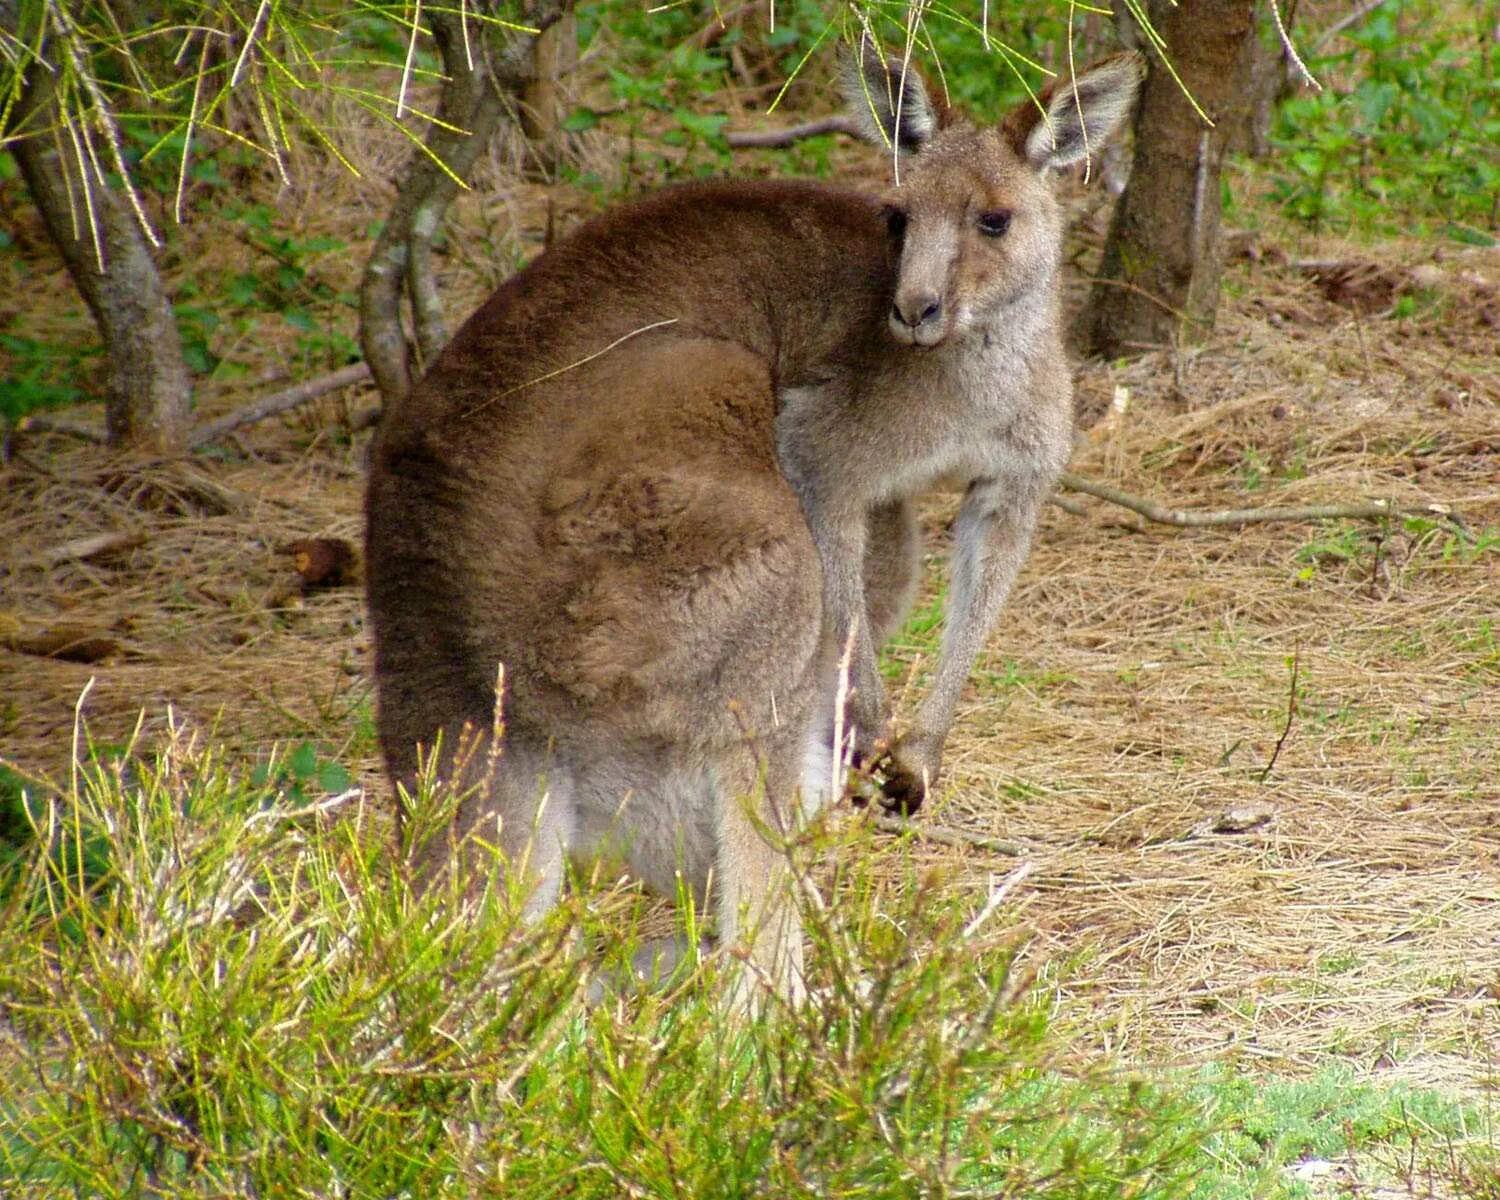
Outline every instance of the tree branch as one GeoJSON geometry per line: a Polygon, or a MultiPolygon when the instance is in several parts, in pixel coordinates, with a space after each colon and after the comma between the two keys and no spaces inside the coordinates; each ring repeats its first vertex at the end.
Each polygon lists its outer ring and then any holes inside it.
{"type": "Polygon", "coordinates": [[[726,131],[724,136],[728,145],[735,148],[785,148],[800,140],[830,133],[840,133],[858,136],[858,128],[853,119],[846,115],[835,115],[792,126],[782,130],[726,131]]]}
{"type": "Polygon", "coordinates": [[[195,449],[219,439],[229,432],[299,406],[339,388],[366,381],[372,375],[369,366],[364,363],[355,363],[316,379],[308,380],[273,394],[223,417],[199,426],[190,434],[189,445],[195,449]]]}
{"type": "Polygon", "coordinates": [[[104,431],[90,424],[44,415],[33,414],[21,417],[15,427],[18,432],[35,432],[50,433],[74,437],[98,444],[104,444],[107,440],[104,431]]]}
{"type": "Polygon", "coordinates": [[[1064,472],[1058,483],[1066,489],[1090,495],[1134,512],[1152,522],[1186,528],[1229,526],[1276,522],[1301,522],[1344,519],[1372,520],[1407,515],[1431,516],[1447,520],[1461,530],[1447,507],[1440,504],[1398,505],[1391,501],[1381,500],[1362,503],[1218,510],[1184,510],[1168,508],[1153,501],[1070,472],[1064,472]]]}
{"type": "Polygon", "coordinates": [[[142,545],[146,540],[146,534],[138,529],[85,536],[48,548],[35,556],[35,561],[44,566],[54,566],[66,561],[81,560],[142,545]]]}
{"type": "Polygon", "coordinates": [[[892,815],[882,815],[875,817],[875,826],[883,832],[900,835],[909,835],[928,842],[960,848],[976,848],[1011,857],[1019,857],[1025,854],[1025,848],[1015,843],[946,826],[926,823],[892,815]]]}
{"type": "Polygon", "coordinates": [[[1385,4],[1389,0],[1367,0],[1355,9],[1339,19],[1317,35],[1307,51],[1308,57],[1316,57],[1327,43],[1350,28],[1360,23],[1378,8],[1385,4]]]}
{"type": "Polygon", "coordinates": [[[522,90],[528,77],[531,45],[565,12],[571,0],[539,0],[524,17],[539,33],[510,36],[499,49],[490,44],[497,28],[486,23],[465,38],[463,10],[435,9],[427,15],[445,68],[437,115],[444,124],[433,124],[422,150],[415,151],[398,185],[397,196],[369,258],[360,288],[360,336],[364,357],[385,400],[405,394],[412,382],[412,363],[400,312],[403,290],[411,299],[413,331],[423,362],[430,363],[447,339],[442,308],[431,264],[432,244],[449,204],[503,117],[506,104],[522,90]],[[484,52],[484,61],[470,55],[476,46],[484,52]]]}

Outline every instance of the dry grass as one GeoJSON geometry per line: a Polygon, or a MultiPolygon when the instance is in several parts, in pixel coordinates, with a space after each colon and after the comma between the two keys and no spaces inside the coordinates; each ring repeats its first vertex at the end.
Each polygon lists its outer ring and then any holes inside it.
{"type": "MultiPolygon", "coordinates": [[[[976,676],[949,748],[947,784],[933,819],[1022,843],[1036,868],[1021,890],[1039,958],[1059,964],[1066,1013],[1093,1037],[1138,1060],[1187,1063],[1230,1053],[1295,1070],[1345,1058],[1359,1070],[1467,1090],[1494,1088],[1500,1052],[1500,553],[1465,550],[1447,534],[1389,529],[1377,548],[1366,530],[1293,525],[1190,531],[1144,528],[1122,511],[1089,501],[1083,518],[1050,509],[1032,559],[976,676]],[[1260,779],[1284,730],[1294,655],[1300,692],[1284,745],[1266,779],[1260,779]],[[1214,833],[1226,811],[1250,828],[1214,833]]],[[[318,739],[378,790],[360,596],[354,588],[297,596],[284,542],[317,535],[359,540],[362,440],[338,433],[354,402],[347,395],[246,433],[234,452],[185,464],[132,464],[61,438],[27,437],[0,470],[0,615],[29,629],[66,621],[117,637],[118,657],[88,666],[0,651],[0,739],[6,759],[55,776],[66,769],[75,704],[93,678],[84,714],[98,739],[122,739],[144,708],[148,727],[165,723],[168,707],[249,755],[290,739],[318,739]],[[145,543],[112,557],[40,566],[45,550],[83,534],[139,530],[145,543]]],[[[1323,298],[1309,279],[1268,257],[1235,265],[1216,334],[1201,351],[1082,369],[1079,398],[1095,414],[1119,386],[1131,389],[1130,411],[1084,438],[1074,468],[1186,507],[1372,499],[1450,502],[1474,531],[1500,526],[1500,385],[1477,272],[1500,284],[1494,261],[1471,251],[1440,262],[1436,286],[1413,317],[1360,316],[1323,298]]],[[[550,188],[484,188],[462,204],[459,219],[499,256],[539,245],[550,188]]],[[[357,246],[371,202],[341,174],[309,164],[308,184],[280,201],[285,218],[307,233],[334,228],[357,246]]],[[[1280,235],[1291,258],[1356,254],[1406,266],[1431,256],[1423,245],[1347,248],[1280,235]]],[[[1011,863],[933,845],[920,852],[977,890],[1011,863]]],[[[227,270],[251,251],[213,243],[206,226],[181,233],[177,261],[227,270]]],[[[31,326],[88,338],[55,269],[31,326]]],[[[454,313],[468,311],[497,261],[457,256],[449,289],[454,313]]],[[[269,379],[285,349],[268,337],[238,353],[269,379]]],[[[245,383],[205,390],[206,416],[235,407],[254,389],[245,383]]],[[[358,254],[325,264],[338,287],[350,284],[358,254]]],[[[897,649],[919,681],[925,645],[897,649]]],[[[592,201],[571,196],[559,202],[569,218],[592,201]]],[[[937,537],[948,511],[940,502],[929,513],[937,537]]]]}

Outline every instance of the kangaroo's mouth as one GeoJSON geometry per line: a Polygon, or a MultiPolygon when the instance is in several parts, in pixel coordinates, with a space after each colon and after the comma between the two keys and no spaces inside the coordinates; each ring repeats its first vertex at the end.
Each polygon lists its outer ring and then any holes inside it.
{"type": "Polygon", "coordinates": [[[889,331],[894,340],[900,344],[926,350],[935,348],[947,339],[948,333],[947,322],[926,322],[914,328],[893,315],[888,322],[889,331]]]}

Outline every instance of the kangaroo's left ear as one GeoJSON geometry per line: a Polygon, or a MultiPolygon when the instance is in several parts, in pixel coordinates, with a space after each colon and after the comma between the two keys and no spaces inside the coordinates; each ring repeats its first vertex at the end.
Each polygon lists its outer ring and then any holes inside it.
{"type": "Polygon", "coordinates": [[[851,114],[858,125],[862,136],[877,145],[894,145],[907,152],[919,151],[930,139],[941,123],[942,112],[934,103],[923,80],[913,64],[895,58],[885,59],[877,48],[862,38],[856,51],[842,54],[840,86],[851,114]]]}
{"type": "Polygon", "coordinates": [[[1125,121],[1133,106],[1145,71],[1145,59],[1131,51],[1102,60],[1070,83],[1055,83],[1035,101],[1027,99],[1005,118],[1001,127],[1015,151],[1038,169],[1068,166],[1101,149],[1125,121]]]}

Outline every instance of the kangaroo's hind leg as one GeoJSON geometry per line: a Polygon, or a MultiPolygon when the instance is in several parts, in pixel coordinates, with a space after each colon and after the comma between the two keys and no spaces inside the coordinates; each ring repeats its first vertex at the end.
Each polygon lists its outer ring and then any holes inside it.
{"type": "Polygon", "coordinates": [[[713,892],[720,944],[746,947],[749,971],[759,978],[741,977],[732,998],[737,1007],[754,1011],[759,987],[766,984],[790,1004],[799,1004],[805,996],[802,925],[796,897],[789,841],[800,825],[802,809],[798,793],[807,732],[800,728],[779,730],[763,748],[748,743],[722,763],[716,773],[717,815],[713,892]]]}
{"type": "Polygon", "coordinates": [[[442,786],[453,787],[458,803],[451,821],[411,849],[413,871],[420,886],[427,888],[453,871],[469,897],[477,896],[491,877],[518,891],[526,918],[538,919],[555,905],[564,879],[566,859],[576,837],[575,789],[569,764],[522,731],[510,730],[497,749],[489,732],[478,733],[471,726],[464,728],[441,755],[438,777],[442,786]]]}

